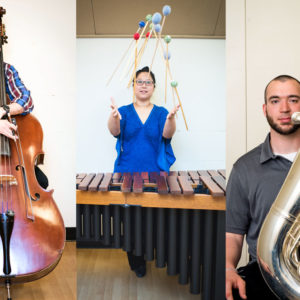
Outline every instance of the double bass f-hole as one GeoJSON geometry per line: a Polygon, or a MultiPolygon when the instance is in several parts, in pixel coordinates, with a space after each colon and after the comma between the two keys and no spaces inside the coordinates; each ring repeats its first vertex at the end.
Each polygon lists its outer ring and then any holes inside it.
{"type": "MultiPolygon", "coordinates": [[[[21,172],[22,176],[21,176],[23,183],[23,188],[24,186],[23,193],[24,193],[25,205],[26,217],[31,220],[34,221],[34,214],[32,205],[31,201],[36,201],[40,199],[40,196],[37,192],[34,198],[31,194],[28,183],[28,178],[27,176],[22,149],[21,142],[18,131],[18,128],[16,131],[12,130],[12,134],[15,138],[14,139],[14,143],[16,150],[18,160],[18,164],[15,166],[16,170],[21,172]]],[[[17,125],[16,120],[15,118],[11,118],[9,111],[6,116],[7,120],[11,123],[15,125],[17,125]]],[[[17,185],[18,183],[14,181],[11,181],[10,184],[13,185],[13,184],[17,185]]],[[[2,137],[2,142],[7,139],[6,137],[2,137]]]]}
{"type": "MultiPolygon", "coordinates": [[[[21,144],[20,138],[17,129],[17,133],[13,130],[12,129],[12,133],[15,138],[14,140],[18,158],[19,163],[16,167],[16,170],[21,170],[22,174],[23,181],[24,187],[24,191],[26,194],[25,199],[29,198],[30,201],[37,201],[40,199],[40,195],[37,193],[35,194],[36,198],[31,195],[28,183],[24,161],[21,144]]],[[[12,124],[17,125],[16,120],[15,118],[11,118],[10,114],[8,113],[7,115],[8,119],[12,124]]],[[[30,217],[27,213],[27,217],[33,220],[34,220],[34,216],[30,217]]],[[[31,209],[32,211],[32,207],[31,205],[31,209]]]]}

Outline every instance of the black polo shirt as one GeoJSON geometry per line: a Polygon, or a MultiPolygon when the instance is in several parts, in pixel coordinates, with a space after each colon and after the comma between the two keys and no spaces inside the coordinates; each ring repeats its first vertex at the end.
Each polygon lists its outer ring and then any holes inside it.
{"type": "Polygon", "coordinates": [[[289,160],[281,156],[274,155],[271,149],[270,142],[270,135],[268,135],[264,142],[238,159],[234,165],[228,181],[226,197],[227,204],[226,211],[226,231],[228,232],[245,235],[249,248],[249,254],[256,260],[256,249],[257,241],[262,224],[284,181],[292,164],[289,160]]]}

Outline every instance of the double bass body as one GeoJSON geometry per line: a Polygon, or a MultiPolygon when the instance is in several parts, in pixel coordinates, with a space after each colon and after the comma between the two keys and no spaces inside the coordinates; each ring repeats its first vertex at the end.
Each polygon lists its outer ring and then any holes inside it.
{"type": "Polygon", "coordinates": [[[63,220],[57,207],[52,197],[53,191],[44,190],[39,184],[36,178],[35,171],[35,163],[38,157],[43,157],[42,145],[43,133],[39,122],[34,116],[30,115],[15,117],[18,128],[19,139],[22,147],[21,151],[18,155],[16,144],[13,140],[9,140],[10,148],[10,157],[1,155],[0,164],[0,202],[2,214],[9,210],[14,212],[14,223],[9,245],[9,251],[11,271],[10,274],[5,274],[4,265],[3,244],[0,242],[0,282],[6,282],[8,278],[10,282],[26,282],[38,279],[51,271],[58,263],[63,251],[65,238],[65,230],[63,220]],[[20,154],[24,159],[25,177],[19,161],[20,154]],[[30,194],[34,200],[31,200],[28,194],[30,194]]]}

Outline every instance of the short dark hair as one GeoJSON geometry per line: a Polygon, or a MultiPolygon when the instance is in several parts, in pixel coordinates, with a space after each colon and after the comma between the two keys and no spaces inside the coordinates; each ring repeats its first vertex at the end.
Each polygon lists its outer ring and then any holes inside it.
{"type": "MultiPolygon", "coordinates": [[[[136,77],[134,78],[137,78],[139,74],[144,72],[149,73],[150,68],[149,70],[149,68],[150,67],[146,66],[141,69],[137,71],[136,72],[136,77]]],[[[156,82],[154,73],[151,71],[150,72],[150,75],[153,81],[154,85],[155,88],[155,84],[156,82]]],[[[134,79],[133,80],[134,82],[134,79]]]]}
{"type": "Polygon", "coordinates": [[[292,80],[296,81],[300,86],[300,82],[295,78],[289,75],[280,75],[276,77],[271,80],[267,85],[264,92],[264,96],[265,104],[267,104],[267,90],[269,86],[273,81],[277,81],[284,82],[288,80],[292,80]]]}

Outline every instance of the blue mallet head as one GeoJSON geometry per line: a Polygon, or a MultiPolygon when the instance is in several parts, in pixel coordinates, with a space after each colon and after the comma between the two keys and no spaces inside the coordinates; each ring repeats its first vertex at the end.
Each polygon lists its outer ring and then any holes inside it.
{"type": "Polygon", "coordinates": [[[160,13],[157,12],[153,14],[152,19],[152,23],[155,24],[155,25],[160,23],[162,17],[160,13]]]}
{"type": "MultiPolygon", "coordinates": [[[[169,50],[168,52],[168,60],[170,60],[171,56],[171,54],[169,50]]],[[[167,54],[165,50],[164,53],[164,58],[167,59],[167,54]]]]}
{"type": "Polygon", "coordinates": [[[140,21],[139,23],[139,27],[142,28],[145,26],[145,22],[144,21],[140,21]]]}
{"type": "Polygon", "coordinates": [[[155,24],[154,27],[155,30],[158,34],[161,30],[161,25],[159,24],[155,24]]]}
{"type": "Polygon", "coordinates": [[[162,10],[164,16],[168,16],[171,12],[171,7],[167,5],[165,5],[162,10]]]}

